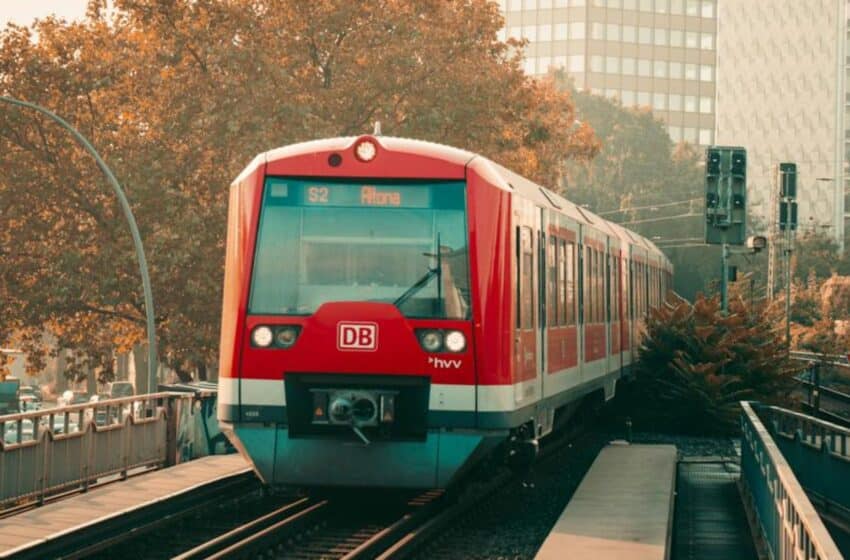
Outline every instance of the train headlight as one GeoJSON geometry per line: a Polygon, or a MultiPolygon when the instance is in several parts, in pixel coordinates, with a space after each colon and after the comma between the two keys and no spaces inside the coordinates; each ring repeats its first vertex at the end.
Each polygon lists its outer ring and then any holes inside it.
{"type": "Polygon", "coordinates": [[[445,338],[445,345],[448,350],[452,352],[461,352],[465,349],[466,345],[465,337],[461,331],[449,331],[445,338]]]}
{"type": "Polygon", "coordinates": [[[366,139],[359,142],[355,147],[355,157],[362,162],[368,162],[374,159],[377,153],[377,148],[375,144],[372,140],[366,139]]]}
{"type": "Polygon", "coordinates": [[[287,326],[277,330],[275,337],[275,342],[278,347],[287,348],[294,344],[298,335],[298,328],[291,326],[287,326]]]}
{"type": "Polygon", "coordinates": [[[258,347],[269,347],[273,340],[273,334],[271,329],[266,326],[258,326],[253,331],[251,336],[253,344],[258,347]]]}
{"type": "Polygon", "coordinates": [[[434,330],[426,330],[421,333],[420,338],[420,343],[423,348],[424,349],[429,352],[437,352],[441,350],[443,343],[443,337],[440,331],[434,330]]]}

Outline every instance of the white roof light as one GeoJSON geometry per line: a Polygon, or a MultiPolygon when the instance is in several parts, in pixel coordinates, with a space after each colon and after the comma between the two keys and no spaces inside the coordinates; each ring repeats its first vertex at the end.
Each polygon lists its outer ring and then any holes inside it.
{"type": "Polygon", "coordinates": [[[368,162],[375,158],[377,152],[377,148],[374,142],[368,139],[360,142],[355,146],[355,154],[358,159],[363,162],[368,162]]]}

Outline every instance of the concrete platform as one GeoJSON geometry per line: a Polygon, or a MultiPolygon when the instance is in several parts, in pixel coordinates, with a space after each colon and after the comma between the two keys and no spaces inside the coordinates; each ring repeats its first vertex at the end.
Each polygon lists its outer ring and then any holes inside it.
{"type": "Polygon", "coordinates": [[[674,445],[643,445],[613,444],[604,448],[596,459],[536,556],[537,560],[559,560],[567,558],[571,560],[664,560],[669,557],[676,481],[677,452],[674,445]]]}
{"type": "Polygon", "coordinates": [[[201,487],[251,471],[250,467],[239,454],[206,457],[168,468],[155,471],[110,484],[0,520],[0,558],[7,558],[36,549],[50,542],[140,509],[148,507],[190,492],[201,487]]]}

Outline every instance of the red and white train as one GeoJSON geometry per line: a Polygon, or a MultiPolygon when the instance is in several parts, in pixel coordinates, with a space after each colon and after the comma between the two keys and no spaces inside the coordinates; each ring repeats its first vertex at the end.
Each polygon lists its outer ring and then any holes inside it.
{"type": "Polygon", "coordinates": [[[285,147],[259,155],[230,187],[220,358],[219,419],[232,441],[268,484],[415,487],[444,487],[463,469],[510,439],[534,444],[588,395],[612,398],[618,379],[629,372],[645,312],[660,302],[671,281],[672,264],[651,242],[478,155],[442,145],[400,138],[366,136],[320,140],[285,147]]]}

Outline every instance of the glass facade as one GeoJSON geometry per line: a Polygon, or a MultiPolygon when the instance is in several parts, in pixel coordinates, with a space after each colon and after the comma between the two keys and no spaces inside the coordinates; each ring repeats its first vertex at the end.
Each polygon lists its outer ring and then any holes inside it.
{"type": "Polygon", "coordinates": [[[625,106],[646,106],[666,124],[673,141],[687,141],[703,145],[705,140],[713,141],[715,125],[717,14],[716,0],[502,0],[500,4],[506,21],[506,35],[527,39],[525,70],[529,75],[543,75],[552,68],[562,68],[570,74],[578,88],[616,99],[625,106]]]}

